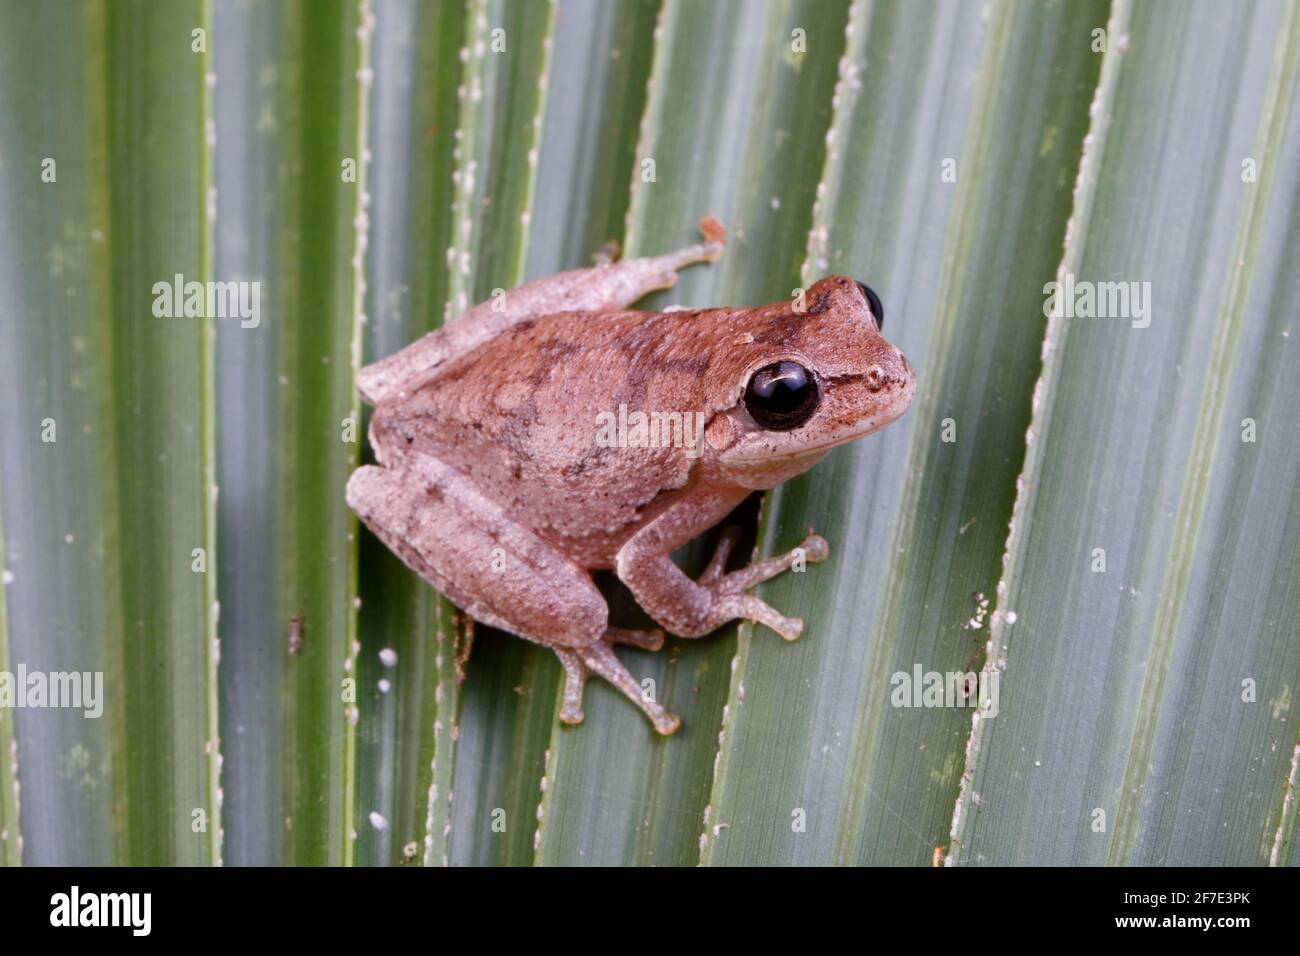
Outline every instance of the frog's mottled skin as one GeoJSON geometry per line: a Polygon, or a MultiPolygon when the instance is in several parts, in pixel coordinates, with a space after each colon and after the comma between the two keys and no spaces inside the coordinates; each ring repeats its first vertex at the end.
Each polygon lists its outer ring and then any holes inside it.
{"type": "Polygon", "coordinates": [[[524,285],[362,371],[358,388],[376,408],[370,434],[378,465],[360,468],[348,484],[348,501],[361,517],[405,562],[477,620],[551,647],[568,675],[561,720],[580,722],[582,687],[589,670],[609,680],[643,709],[661,733],[673,733],[679,721],[646,695],[610,649],[614,642],[659,649],[663,634],[610,628],[606,604],[589,572],[612,568],[654,620],[679,637],[699,637],[736,618],[750,618],[794,640],[803,622],[785,617],[747,591],[791,566],[800,555],[817,562],[829,553],[823,539],[811,534],[798,550],[723,574],[734,536],[726,534],[706,572],[693,582],[670,559],[670,552],[722,520],[751,490],[771,488],[808,469],[833,447],[881,428],[904,412],[914,393],[914,374],[904,356],[881,337],[876,319],[855,280],[833,275],[807,289],[801,312],[786,300],[761,307],[658,312],[628,311],[629,303],[676,282],[676,269],[722,255],[722,226],[705,217],[705,242],[670,254],[568,272],[524,285]],[[794,361],[814,373],[820,397],[815,413],[799,427],[774,432],[758,426],[742,399],[754,371],[779,361],[794,361]],[[597,440],[598,417],[620,408],[704,414],[704,442],[692,454],[680,447],[602,447],[597,440]]]}

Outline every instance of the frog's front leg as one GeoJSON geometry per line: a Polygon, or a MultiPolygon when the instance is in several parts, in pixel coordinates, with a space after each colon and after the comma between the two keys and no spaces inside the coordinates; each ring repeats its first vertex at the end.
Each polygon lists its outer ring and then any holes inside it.
{"type": "Polygon", "coordinates": [[[360,370],[357,388],[365,400],[374,406],[402,392],[411,393],[444,363],[474,348],[518,323],[562,312],[606,312],[624,309],[650,292],[674,286],[679,270],[694,263],[718,260],[725,247],[725,229],[715,218],[706,215],[699,224],[704,241],[663,255],[626,260],[561,273],[529,282],[466,310],[461,317],[428,334],[399,351],[360,370]]]}
{"type": "Polygon", "coordinates": [[[727,557],[737,538],[732,530],[725,532],[710,563],[698,581],[693,581],[671,561],[671,552],[697,535],[701,526],[721,520],[739,501],[735,495],[706,492],[680,501],[634,535],[617,553],[617,574],[648,614],[670,632],[683,637],[700,637],[735,619],[742,618],[762,623],[790,641],[799,637],[803,621],[784,616],[758,597],[747,593],[750,588],[791,568],[800,558],[818,563],[828,557],[829,547],[821,537],[810,533],[798,549],[756,562],[732,573],[723,573],[727,557]]]}
{"type": "Polygon", "coordinates": [[[653,648],[662,643],[662,634],[628,631],[608,626],[608,606],[588,573],[507,514],[456,469],[426,454],[392,456],[393,467],[368,466],[357,469],[347,485],[347,501],[363,522],[411,568],[477,620],[553,649],[566,669],[566,694],[560,717],[565,723],[582,720],[581,693],[588,670],[614,684],[645,712],[660,733],[673,733],[679,720],[644,694],[639,684],[612,652],[611,643],[626,643],[653,648]]]}

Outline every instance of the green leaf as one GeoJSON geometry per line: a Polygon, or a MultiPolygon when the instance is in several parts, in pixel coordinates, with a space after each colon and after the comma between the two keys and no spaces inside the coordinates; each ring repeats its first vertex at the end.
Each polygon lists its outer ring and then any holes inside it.
{"type": "MultiPolygon", "coordinates": [[[[0,2],[0,503],[0,689],[14,672],[103,674],[101,718],[73,708],[0,706],[0,864],[935,864],[1300,864],[1300,648],[1294,623],[1300,611],[1300,370],[1292,342],[1300,301],[1300,1],[1269,0],[1232,8],[1206,0],[770,0],[467,0],[283,0],[277,3],[0,2]],[[612,239],[633,257],[686,245],[704,212],[728,224],[728,254],[646,305],[778,302],[831,272],[867,281],[886,301],[885,332],[915,363],[920,389],[908,415],[729,518],[757,532],[754,554],[784,552],[814,527],[831,542],[829,561],[763,585],[762,596],[806,625],[795,644],[748,624],[652,653],[618,652],[684,725],[665,740],[622,695],[592,680],[582,728],[557,723],[561,669],[550,650],[473,624],[356,523],[343,492],[366,447],[356,371],[520,280],[584,265],[612,239]],[[154,315],[176,278],[258,283],[258,321],[154,315]],[[1145,311],[1116,318],[1046,316],[1050,282],[1137,283],[1145,311]],[[998,694],[987,708],[896,706],[915,672],[977,672],[998,694]]],[[[645,616],[611,575],[600,576],[616,624],[645,626],[645,616]]],[[[711,531],[674,557],[694,574],[717,538],[711,531]]]]}
{"type": "Polygon", "coordinates": [[[761,550],[769,553],[794,544],[809,525],[827,534],[832,552],[827,564],[774,580],[765,590],[774,606],[807,619],[805,635],[790,648],[743,627],[703,848],[706,863],[930,864],[948,829],[970,717],[965,710],[897,708],[890,701],[896,672],[970,670],[979,648],[980,594],[991,597],[1020,462],[1042,327],[1040,283],[1018,283],[1016,276],[1054,268],[1070,207],[1070,189],[1099,60],[1089,49],[1089,31],[1105,19],[1102,3],[994,4],[985,27],[975,6],[856,4],[821,200],[811,234],[806,283],[833,271],[857,275],[876,288],[886,303],[885,334],[915,361],[919,396],[903,421],[845,449],[772,496],[761,550]],[[940,438],[950,419],[957,442],[940,438]]]}
{"type": "MultiPolygon", "coordinates": [[[[19,814],[20,785],[18,771],[18,748],[14,730],[13,710],[9,707],[0,708],[0,866],[16,866],[21,864],[23,843],[19,814]]],[[[8,569],[4,562],[3,528],[0,526],[0,569],[3,569],[4,579],[0,584],[0,672],[12,673],[5,594],[8,584],[8,569]]]]}
{"type": "MultiPolygon", "coordinates": [[[[30,673],[79,672],[89,688],[100,676],[98,720],[81,707],[17,708],[11,717],[23,770],[22,828],[25,860],[39,864],[202,864],[220,859],[216,689],[212,322],[155,316],[155,283],[171,283],[175,274],[200,283],[211,277],[211,225],[204,212],[212,171],[204,130],[211,116],[207,55],[191,51],[191,30],[210,29],[204,4],[6,4],[0,63],[1,222],[0,393],[7,411],[2,428],[9,666],[30,673]]],[[[6,786],[6,820],[18,800],[6,786]]]]}
{"type": "Polygon", "coordinates": [[[1003,672],[999,716],[975,722],[967,777],[954,820],[954,858],[963,863],[1257,864],[1286,861],[1295,812],[1293,755],[1300,726],[1300,651],[1293,624],[1300,595],[1300,505],[1294,495],[1300,452],[1293,420],[1300,376],[1290,336],[1300,298],[1294,255],[1300,219],[1300,110],[1296,109],[1300,21],[1295,3],[1260,4],[1243,13],[1211,3],[1117,2],[1072,224],[1057,280],[1150,282],[1145,319],[1056,317],[1050,321],[1025,467],[992,634],[991,666],[1003,672]]]}
{"type": "Polygon", "coordinates": [[[228,743],[225,776],[229,859],[235,863],[343,864],[352,860],[355,795],[356,673],[357,522],[341,502],[363,438],[353,381],[360,351],[360,258],[365,252],[367,4],[326,2],[217,6],[216,97],[218,276],[260,282],[260,325],[227,322],[220,327],[220,539],[222,548],[223,736],[228,743]],[[291,627],[301,630],[303,648],[295,655],[288,644],[291,627]],[[356,177],[344,175],[347,161],[355,162],[356,177]]]}

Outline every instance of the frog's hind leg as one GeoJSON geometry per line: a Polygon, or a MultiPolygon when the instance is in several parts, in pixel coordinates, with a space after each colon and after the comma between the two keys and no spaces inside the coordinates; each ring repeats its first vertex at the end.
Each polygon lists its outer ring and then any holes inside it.
{"type": "Polygon", "coordinates": [[[431,456],[416,453],[394,458],[395,467],[365,466],[356,471],[347,485],[347,501],[363,522],[411,568],[478,621],[554,649],[566,671],[565,695],[559,718],[571,724],[582,720],[581,698],[587,674],[593,672],[616,686],[644,711],[660,733],[673,733],[679,721],[655,702],[644,699],[640,685],[615,656],[609,644],[619,642],[654,649],[663,634],[609,628],[607,604],[587,572],[506,513],[497,503],[483,495],[462,473],[431,456]]]}
{"type": "MultiPolygon", "coordinates": [[[[623,310],[651,291],[673,287],[680,269],[695,263],[718,260],[725,247],[725,228],[715,218],[706,215],[699,224],[704,241],[662,255],[632,259],[564,272],[530,282],[470,308],[464,314],[399,351],[360,370],[357,390],[373,406],[397,394],[413,392],[445,363],[487,341],[514,325],[557,313],[580,311],[602,312],[623,310]]],[[[467,303],[452,303],[453,311],[467,309],[467,303]]]]}
{"type": "Polygon", "coordinates": [[[409,454],[396,459],[396,467],[365,466],[355,471],[347,486],[347,503],[376,535],[412,569],[478,621],[550,647],[583,644],[602,638],[608,622],[607,604],[587,573],[509,515],[500,505],[483,495],[460,471],[424,454],[409,454]]]}

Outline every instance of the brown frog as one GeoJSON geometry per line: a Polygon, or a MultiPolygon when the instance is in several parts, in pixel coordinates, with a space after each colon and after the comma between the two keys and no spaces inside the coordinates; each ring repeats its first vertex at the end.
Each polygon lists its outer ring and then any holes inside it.
{"type": "Polygon", "coordinates": [[[579,723],[585,679],[593,671],[633,699],[663,735],[675,731],[680,721],[648,695],[611,650],[616,643],[658,651],[664,634],[610,627],[606,602],[591,580],[593,570],[612,569],[653,619],[674,635],[695,639],[739,617],[765,624],[790,641],[799,636],[803,622],[785,616],[748,591],[801,561],[824,561],[828,544],[813,533],[795,550],[727,573],[724,566],[736,535],[725,532],[706,571],[693,581],[670,560],[671,552],[716,524],[752,491],[772,488],[811,468],[834,447],[878,430],[900,416],[914,397],[915,377],[906,357],[879,334],[884,310],[869,287],[841,275],[822,278],[797,299],[755,307],[647,312],[627,308],[648,292],[673,286],[681,267],[721,257],[726,235],[716,219],[700,222],[705,241],[668,254],[599,265],[533,281],[471,309],[462,317],[359,373],[358,390],[375,408],[369,434],[378,464],[359,468],[347,486],[347,502],[376,534],[416,572],[477,620],[553,649],[567,673],[560,720],[579,723]]]}

